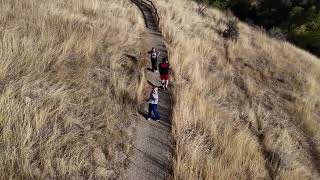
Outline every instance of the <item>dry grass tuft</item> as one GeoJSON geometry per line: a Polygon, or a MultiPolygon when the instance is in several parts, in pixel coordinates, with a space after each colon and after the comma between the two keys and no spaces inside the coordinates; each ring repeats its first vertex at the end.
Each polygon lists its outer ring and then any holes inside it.
{"type": "Polygon", "coordinates": [[[228,18],[225,14],[215,9],[208,9],[205,16],[199,15],[196,4],[188,0],[154,0],[158,8],[161,18],[161,29],[170,49],[170,60],[175,72],[174,83],[174,95],[175,101],[173,119],[174,127],[173,131],[176,141],[175,179],[319,179],[320,171],[320,121],[320,60],[286,42],[274,40],[261,31],[243,23],[239,23],[240,36],[237,42],[226,41],[219,33],[226,29],[228,18]]]}
{"type": "Polygon", "coordinates": [[[136,111],[134,103],[138,100],[141,93],[139,80],[140,72],[135,61],[131,56],[137,56],[140,42],[139,36],[143,29],[143,21],[135,7],[125,0],[114,1],[110,0],[57,0],[53,1],[43,0],[31,0],[27,1],[13,0],[1,0],[0,5],[0,121],[0,179],[76,179],[117,178],[124,168],[130,147],[131,127],[131,120],[136,111]]]}

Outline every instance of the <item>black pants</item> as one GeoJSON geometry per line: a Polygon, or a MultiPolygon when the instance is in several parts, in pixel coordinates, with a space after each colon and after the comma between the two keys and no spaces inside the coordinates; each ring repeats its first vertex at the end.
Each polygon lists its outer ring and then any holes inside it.
{"type": "Polygon", "coordinates": [[[157,69],[157,59],[151,59],[152,67],[152,71],[158,70],[157,69]]]}

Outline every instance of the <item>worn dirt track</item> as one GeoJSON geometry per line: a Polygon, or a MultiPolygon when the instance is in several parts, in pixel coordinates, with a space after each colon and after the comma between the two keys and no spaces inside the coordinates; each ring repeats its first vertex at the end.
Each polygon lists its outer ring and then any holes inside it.
{"type": "MultiPolygon", "coordinates": [[[[161,118],[160,122],[152,121],[147,121],[145,117],[148,111],[148,103],[141,104],[140,112],[141,116],[137,122],[136,129],[136,135],[133,147],[133,153],[129,161],[129,166],[125,178],[132,180],[145,180],[168,179],[172,179],[172,163],[173,143],[171,133],[171,123],[172,101],[170,87],[168,91],[159,90],[159,101],[158,108],[161,118]]],[[[158,27],[155,15],[152,12],[152,7],[140,0],[132,0],[132,4],[133,2],[141,12],[145,20],[147,31],[145,39],[147,39],[148,49],[154,47],[161,53],[159,60],[163,57],[167,57],[167,49],[160,31],[158,27]]],[[[146,66],[145,74],[149,85],[161,86],[161,82],[159,77],[159,73],[153,73],[148,71],[146,66]]],[[[147,54],[147,52],[143,52],[141,53],[147,54]]],[[[147,63],[150,67],[150,62],[147,63]]],[[[148,90],[147,93],[151,93],[148,90]]]]}

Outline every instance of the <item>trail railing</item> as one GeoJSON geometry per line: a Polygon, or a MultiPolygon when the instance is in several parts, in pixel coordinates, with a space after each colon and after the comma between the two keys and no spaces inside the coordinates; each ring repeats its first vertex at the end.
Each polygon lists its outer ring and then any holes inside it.
{"type": "Polygon", "coordinates": [[[155,19],[157,26],[159,27],[160,18],[159,17],[157,9],[154,4],[151,0],[130,0],[132,1],[139,2],[144,4],[149,7],[152,11],[152,13],[155,19]]]}
{"type": "Polygon", "coordinates": [[[160,20],[157,9],[154,4],[151,0],[145,0],[150,3],[151,8],[153,12],[154,17],[156,18],[156,22],[159,27],[159,24],[160,20]]]}

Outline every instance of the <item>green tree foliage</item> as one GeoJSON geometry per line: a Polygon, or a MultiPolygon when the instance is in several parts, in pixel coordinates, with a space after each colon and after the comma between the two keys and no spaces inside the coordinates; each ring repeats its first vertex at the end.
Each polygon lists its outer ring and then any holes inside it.
{"type": "Polygon", "coordinates": [[[274,32],[275,28],[278,32],[284,33],[288,40],[293,42],[299,46],[308,50],[320,56],[320,0],[205,0],[211,5],[223,9],[229,9],[233,11],[236,16],[243,20],[247,20],[249,19],[257,25],[265,27],[268,30],[274,32]]]}

